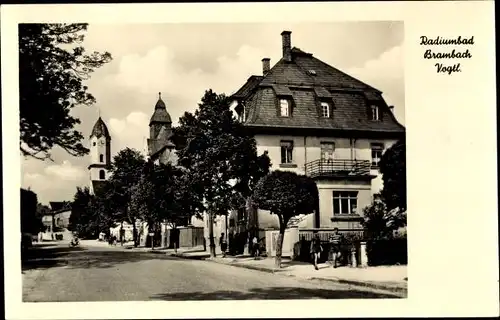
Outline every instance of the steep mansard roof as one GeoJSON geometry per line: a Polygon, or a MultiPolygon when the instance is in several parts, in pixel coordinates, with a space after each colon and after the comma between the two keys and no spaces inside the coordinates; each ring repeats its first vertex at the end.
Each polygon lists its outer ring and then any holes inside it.
{"type": "Polygon", "coordinates": [[[250,126],[325,129],[358,130],[386,132],[404,132],[404,127],[398,123],[382,96],[380,91],[319,60],[312,55],[297,48],[292,48],[292,61],[279,60],[265,76],[251,76],[247,81],[232,97],[245,104],[246,116],[245,124],[250,126]],[[291,117],[280,117],[278,101],[279,96],[291,97],[293,101],[291,117]],[[320,100],[331,101],[333,105],[333,116],[329,118],[321,118],[320,100]],[[369,120],[369,107],[374,104],[378,105],[380,121],[369,120]]]}

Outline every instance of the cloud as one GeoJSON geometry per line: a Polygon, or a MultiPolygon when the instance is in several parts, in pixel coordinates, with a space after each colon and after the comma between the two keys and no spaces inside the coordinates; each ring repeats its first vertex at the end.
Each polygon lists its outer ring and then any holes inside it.
{"type": "Polygon", "coordinates": [[[145,146],[146,146],[145,141],[149,133],[149,117],[145,113],[136,111],[131,113],[123,119],[111,118],[109,121],[110,134],[112,138],[111,144],[112,154],[113,155],[117,153],[121,150],[127,147],[132,148],[144,153],[146,151],[145,146]]]}
{"type": "Polygon", "coordinates": [[[88,186],[88,175],[86,169],[75,165],[66,159],[60,164],[54,164],[46,165],[45,169],[39,170],[40,165],[46,163],[38,160],[30,159],[23,162],[22,188],[29,188],[37,194],[39,202],[46,204],[50,201],[56,201],[71,200],[76,190],[76,186],[88,186]]]}
{"type": "Polygon", "coordinates": [[[45,168],[46,175],[50,177],[54,177],[60,180],[69,181],[77,181],[85,177],[85,173],[81,167],[76,167],[71,164],[69,160],[65,160],[61,165],[51,165],[45,168]]]}
{"type": "Polygon", "coordinates": [[[404,70],[403,50],[401,45],[395,46],[384,52],[378,57],[368,61],[361,67],[352,68],[346,72],[356,78],[382,91],[387,104],[395,106],[395,113],[396,117],[401,123],[405,123],[405,117],[404,70]]]}

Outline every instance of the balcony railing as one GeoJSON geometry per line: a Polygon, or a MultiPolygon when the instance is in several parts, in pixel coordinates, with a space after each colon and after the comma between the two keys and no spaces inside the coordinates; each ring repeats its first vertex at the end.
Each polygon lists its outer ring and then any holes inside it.
{"type": "Polygon", "coordinates": [[[342,159],[330,160],[318,159],[305,164],[305,174],[313,178],[317,178],[324,177],[322,178],[334,177],[365,176],[370,176],[370,172],[371,162],[368,160],[340,160],[342,159]]]}

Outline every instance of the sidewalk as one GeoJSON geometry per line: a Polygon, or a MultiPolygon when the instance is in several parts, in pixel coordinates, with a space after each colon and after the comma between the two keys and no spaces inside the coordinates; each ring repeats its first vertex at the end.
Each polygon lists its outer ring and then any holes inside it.
{"type": "Polygon", "coordinates": [[[318,280],[329,281],[391,291],[407,295],[407,266],[386,266],[359,268],[344,267],[332,268],[328,263],[318,264],[319,270],[315,270],[311,264],[302,262],[294,261],[284,258],[282,261],[282,268],[278,269],[274,267],[274,258],[265,258],[257,260],[250,257],[217,257],[213,259],[208,258],[206,259],[217,263],[227,264],[232,266],[245,268],[268,272],[310,280],[318,280]]]}

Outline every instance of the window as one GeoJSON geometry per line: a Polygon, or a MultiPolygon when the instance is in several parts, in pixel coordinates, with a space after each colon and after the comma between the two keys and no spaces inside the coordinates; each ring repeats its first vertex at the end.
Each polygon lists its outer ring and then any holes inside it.
{"type": "Polygon", "coordinates": [[[379,119],[379,107],[375,105],[372,105],[371,108],[371,120],[373,120],[378,121],[379,119]]]}
{"type": "Polygon", "coordinates": [[[293,145],[293,141],[281,141],[281,163],[284,164],[288,164],[292,163],[292,157],[293,145]]]}
{"type": "Polygon", "coordinates": [[[104,161],[104,155],[102,154],[100,154],[100,162],[103,163],[104,161]]]}
{"type": "Polygon", "coordinates": [[[243,122],[245,121],[245,106],[242,104],[238,104],[235,109],[236,113],[237,113],[237,117],[238,121],[243,122]]]}
{"type": "Polygon", "coordinates": [[[100,170],[99,173],[99,179],[104,180],[105,178],[105,172],[104,170],[100,170]]]}
{"type": "Polygon", "coordinates": [[[283,117],[289,117],[290,105],[289,101],[286,99],[280,99],[280,115],[283,117]]]}
{"type": "Polygon", "coordinates": [[[322,117],[327,118],[331,117],[330,116],[330,105],[326,102],[321,102],[322,117]]]}
{"type": "Polygon", "coordinates": [[[96,146],[96,142],[93,142],[93,146],[96,146]]]}
{"type": "Polygon", "coordinates": [[[324,162],[329,162],[333,161],[334,157],[335,145],[333,142],[321,142],[321,160],[324,162]]]}
{"type": "Polygon", "coordinates": [[[383,144],[379,143],[372,143],[371,146],[372,167],[376,167],[378,168],[383,152],[384,147],[383,144]]]}
{"type": "Polygon", "coordinates": [[[334,215],[352,215],[357,213],[357,197],[358,191],[333,191],[333,211],[334,215]]]}

